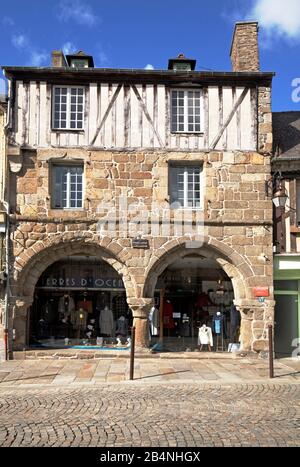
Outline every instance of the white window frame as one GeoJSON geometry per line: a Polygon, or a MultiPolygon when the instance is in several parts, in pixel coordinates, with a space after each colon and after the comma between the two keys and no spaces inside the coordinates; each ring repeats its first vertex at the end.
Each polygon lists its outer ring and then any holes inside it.
{"type": "MultiPolygon", "coordinates": [[[[170,200],[172,208],[188,210],[202,210],[203,208],[204,179],[204,173],[202,164],[193,164],[187,165],[174,163],[169,165],[169,186],[170,200]],[[199,169],[200,172],[199,177],[200,190],[199,197],[199,206],[188,206],[189,199],[188,196],[188,169],[199,169]],[[184,182],[183,205],[179,205],[179,201],[172,199],[171,172],[172,169],[177,169],[180,168],[184,171],[184,182]],[[178,206],[175,205],[178,203],[178,206]]],[[[195,202],[194,195],[194,185],[193,188],[193,203],[195,202]]]]}
{"type": "Polygon", "coordinates": [[[170,88],[170,107],[171,111],[170,128],[171,133],[175,134],[179,133],[180,134],[203,134],[204,130],[204,113],[203,92],[203,88],[170,88]],[[188,128],[188,92],[200,92],[200,131],[189,131],[188,128]],[[172,115],[173,110],[172,101],[172,95],[174,91],[179,92],[184,92],[184,130],[173,130],[172,125],[173,127],[172,121],[173,113],[172,115]]]}
{"type": "MultiPolygon", "coordinates": [[[[82,210],[84,206],[84,194],[85,190],[84,177],[84,164],[79,163],[69,164],[62,164],[56,163],[58,164],[53,164],[52,169],[52,178],[51,182],[52,190],[52,209],[65,210],[82,210]],[[55,206],[55,184],[56,186],[55,177],[55,168],[66,168],[70,170],[67,173],[67,198],[66,207],[62,206],[59,207],[55,206]],[[70,169],[75,168],[82,168],[82,189],[81,206],[71,207],[71,176],[70,169]]],[[[63,204],[62,193],[63,190],[61,188],[61,204],[63,204]]],[[[77,197],[76,200],[77,202],[77,197]]]]}
{"type": "MultiPolygon", "coordinates": [[[[85,101],[85,87],[81,86],[71,86],[57,85],[53,86],[52,93],[52,129],[60,131],[84,131],[85,101]],[[83,92],[83,103],[82,101],[83,108],[82,112],[83,116],[82,121],[82,128],[71,128],[71,92],[72,88],[77,90],[81,89],[83,92]],[[64,129],[60,126],[55,126],[55,89],[67,89],[66,117],[66,126],[64,129]]],[[[77,123],[77,117],[76,120],[77,123]]],[[[77,110],[76,113],[77,115],[77,110]]]]}

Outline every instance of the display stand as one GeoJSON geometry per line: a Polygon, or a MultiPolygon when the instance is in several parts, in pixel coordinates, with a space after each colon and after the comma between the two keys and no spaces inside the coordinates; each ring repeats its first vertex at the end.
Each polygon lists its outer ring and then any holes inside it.
{"type": "Polygon", "coordinates": [[[216,352],[220,351],[224,352],[225,350],[225,345],[224,338],[223,334],[217,334],[216,337],[216,346],[215,350],[216,352]]]}

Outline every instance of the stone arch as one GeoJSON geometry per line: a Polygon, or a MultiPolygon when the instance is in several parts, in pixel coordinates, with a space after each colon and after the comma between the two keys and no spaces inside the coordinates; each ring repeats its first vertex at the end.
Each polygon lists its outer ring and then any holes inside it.
{"type": "Polygon", "coordinates": [[[15,261],[15,269],[12,284],[13,295],[23,297],[28,303],[33,298],[34,290],[37,282],[42,273],[52,264],[67,256],[78,254],[84,254],[96,257],[107,262],[112,267],[122,276],[126,292],[128,298],[136,296],[136,285],[133,277],[129,276],[125,263],[119,258],[118,254],[123,248],[117,243],[107,238],[103,238],[96,242],[94,238],[78,237],[63,234],[53,239],[48,238],[43,241],[39,241],[23,252],[15,261]]]}
{"type": "Polygon", "coordinates": [[[148,266],[145,272],[145,278],[143,296],[149,298],[153,296],[155,286],[159,276],[172,262],[189,254],[200,254],[208,258],[213,259],[219,264],[232,281],[235,295],[235,302],[251,298],[251,290],[246,286],[247,278],[254,276],[251,266],[246,259],[229,246],[211,237],[205,237],[199,247],[191,248],[186,249],[186,243],[192,240],[189,238],[183,238],[172,240],[163,245],[155,254],[148,266]]]}

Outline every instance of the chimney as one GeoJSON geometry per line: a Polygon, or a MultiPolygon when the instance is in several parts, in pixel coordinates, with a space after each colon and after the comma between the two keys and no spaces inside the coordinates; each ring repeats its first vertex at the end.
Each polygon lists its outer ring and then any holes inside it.
{"type": "Polygon", "coordinates": [[[258,32],[259,30],[257,22],[238,22],[235,26],[230,54],[232,63],[233,72],[260,72],[258,39],[258,32]]]}
{"type": "Polygon", "coordinates": [[[62,51],[60,50],[54,50],[51,55],[52,57],[52,67],[64,67],[68,66],[64,55],[62,51]]]}

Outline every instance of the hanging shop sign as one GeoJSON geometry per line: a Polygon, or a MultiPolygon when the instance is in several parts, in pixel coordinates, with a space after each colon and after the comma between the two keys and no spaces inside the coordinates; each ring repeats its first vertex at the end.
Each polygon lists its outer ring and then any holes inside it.
{"type": "Polygon", "coordinates": [[[137,238],[133,239],[132,240],[132,248],[137,249],[145,249],[145,250],[150,248],[149,244],[149,240],[145,239],[137,238]]]}
{"type": "Polygon", "coordinates": [[[50,277],[43,277],[41,282],[38,284],[40,287],[59,288],[83,288],[116,289],[124,289],[124,284],[121,278],[101,278],[87,277],[89,278],[71,277],[58,278],[50,277]]]}
{"type": "Polygon", "coordinates": [[[270,294],[269,287],[256,287],[254,288],[253,289],[253,294],[255,298],[265,297],[265,298],[270,296],[270,294]]]}

